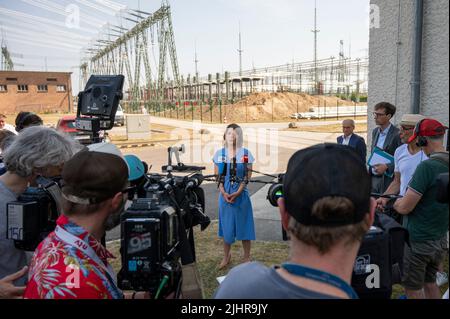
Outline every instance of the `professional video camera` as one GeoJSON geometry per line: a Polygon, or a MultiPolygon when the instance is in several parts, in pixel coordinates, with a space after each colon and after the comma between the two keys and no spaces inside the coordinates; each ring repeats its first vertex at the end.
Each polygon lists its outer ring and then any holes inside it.
{"type": "Polygon", "coordinates": [[[93,134],[93,143],[97,143],[101,142],[99,135],[100,130],[109,130],[113,128],[115,116],[119,105],[119,101],[123,98],[124,75],[99,75],[92,75],[87,83],[84,91],[79,92],[78,97],[77,117],[75,123],[78,130],[89,132],[93,134]]]}
{"type": "MultiPolygon", "coordinates": [[[[60,213],[61,193],[59,181],[39,177],[36,181],[37,187],[30,187],[14,202],[7,203],[7,238],[14,240],[16,248],[28,251],[34,251],[42,240],[55,229],[57,219],[60,213]]],[[[84,91],[79,93],[79,97],[76,122],[78,129],[93,132],[94,142],[100,142],[99,131],[112,128],[119,101],[122,97],[122,90],[124,78],[121,74],[117,76],[91,76],[84,91]]]]}
{"type": "Polygon", "coordinates": [[[7,203],[7,238],[14,240],[15,248],[27,251],[34,251],[42,240],[56,227],[56,221],[59,215],[60,209],[59,205],[61,196],[61,191],[58,182],[50,179],[39,177],[36,179],[37,187],[28,187],[25,192],[20,195],[17,201],[7,203]]]}
{"type": "Polygon", "coordinates": [[[202,231],[210,224],[210,218],[204,214],[205,203],[204,192],[200,187],[203,180],[213,176],[204,176],[200,173],[205,167],[187,166],[179,161],[179,151],[183,152],[184,148],[172,147],[168,149],[169,157],[168,165],[161,168],[168,175],[156,174],[147,175],[147,182],[144,187],[146,192],[145,198],[134,199],[132,204],[121,216],[121,246],[122,268],[118,275],[118,286],[124,290],[149,291],[156,299],[174,293],[176,299],[180,296],[182,280],[181,265],[185,265],[195,262],[193,227],[200,224],[202,231]],[[174,171],[191,173],[186,176],[173,176],[174,171]],[[178,161],[177,165],[172,165],[172,153],[176,156],[178,161]]]}
{"type": "Polygon", "coordinates": [[[278,199],[283,197],[283,183],[285,174],[279,174],[277,178],[277,181],[272,184],[268,191],[267,198],[271,205],[275,207],[278,207],[278,202],[277,204],[278,199]]]}

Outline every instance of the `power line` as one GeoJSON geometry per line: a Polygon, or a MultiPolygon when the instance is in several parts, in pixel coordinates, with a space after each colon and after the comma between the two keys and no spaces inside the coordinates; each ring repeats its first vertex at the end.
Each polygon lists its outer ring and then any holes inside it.
{"type": "Polygon", "coordinates": [[[77,33],[59,30],[51,27],[41,22],[34,23],[26,21],[17,21],[16,19],[9,17],[5,17],[5,20],[9,20],[8,22],[9,26],[4,26],[5,29],[15,28],[21,30],[29,30],[32,32],[38,29],[39,30],[59,37],[63,38],[67,37],[86,42],[90,40],[90,37],[81,35],[77,33]]]}
{"type": "MultiPolygon", "coordinates": [[[[30,5],[49,11],[67,18],[67,13],[66,13],[64,8],[61,8],[49,6],[40,2],[37,2],[40,0],[20,0],[30,5]]],[[[83,22],[87,24],[97,28],[102,26],[103,22],[98,22],[92,21],[89,17],[85,16],[83,16],[83,22]]]]}
{"type": "Polygon", "coordinates": [[[84,0],[75,0],[76,2],[85,6],[109,15],[114,16],[115,16],[116,12],[113,10],[109,8],[110,9],[106,9],[88,1],[84,0]],[[112,11],[114,12],[111,12],[112,11]]]}
{"type": "MultiPolygon", "coordinates": [[[[8,8],[0,7],[0,14],[8,16],[11,15],[16,17],[20,19],[31,20],[42,23],[56,26],[66,28],[68,28],[65,23],[60,22],[45,18],[35,16],[21,12],[16,11],[7,9],[8,8]]],[[[86,28],[78,27],[77,30],[93,34],[97,33],[96,32],[86,28]]]]}
{"type": "Polygon", "coordinates": [[[77,45],[81,46],[85,45],[85,41],[65,38],[60,37],[56,36],[48,35],[40,33],[37,31],[32,31],[16,29],[5,27],[5,29],[9,30],[9,34],[17,34],[21,36],[30,36],[31,38],[35,37],[39,37],[41,39],[53,41],[59,44],[64,43],[62,44],[77,45]]]}

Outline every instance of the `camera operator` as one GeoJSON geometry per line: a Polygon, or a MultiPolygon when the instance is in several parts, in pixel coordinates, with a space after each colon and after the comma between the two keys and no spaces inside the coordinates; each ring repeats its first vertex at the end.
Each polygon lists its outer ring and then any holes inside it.
{"type": "MultiPolygon", "coordinates": [[[[385,192],[385,195],[397,194],[403,196],[406,192],[409,183],[418,165],[423,161],[429,159],[417,144],[416,146],[417,138],[410,141],[409,140],[413,134],[417,123],[424,119],[424,116],[417,114],[404,114],[400,123],[400,139],[403,144],[396,149],[394,156],[395,169],[394,170],[394,179],[385,192]]],[[[381,212],[390,200],[386,198],[379,198],[377,200],[378,208],[381,212]]]]}
{"type": "Polygon", "coordinates": [[[440,292],[436,282],[436,274],[443,260],[447,243],[447,233],[449,221],[449,208],[448,204],[436,202],[437,185],[436,180],[439,174],[449,172],[448,155],[443,145],[444,136],[447,128],[439,122],[433,119],[425,119],[418,123],[409,141],[410,142],[417,138],[417,142],[429,159],[419,164],[412,178],[404,197],[395,202],[394,209],[404,216],[404,225],[409,233],[411,246],[405,248],[404,264],[405,264],[403,284],[408,298],[420,299],[424,298],[431,299],[440,298],[440,292]]]}
{"type": "Polygon", "coordinates": [[[292,156],[289,162],[283,185],[284,198],[278,200],[282,223],[291,238],[290,259],[280,267],[268,268],[257,262],[248,263],[235,267],[224,280],[214,296],[219,299],[297,299],[358,298],[350,284],[354,264],[362,239],[374,221],[375,201],[370,199],[371,181],[364,164],[356,152],[349,152],[347,146],[335,144],[321,144],[299,151],[292,156]]]}
{"type": "MultiPolygon", "coordinates": [[[[30,184],[34,184],[37,176],[51,177],[60,175],[63,164],[70,159],[76,151],[79,146],[76,141],[51,129],[43,127],[31,127],[24,130],[15,138],[13,142],[2,155],[7,172],[0,177],[0,221],[0,278],[10,275],[18,271],[27,264],[27,260],[25,251],[15,248],[14,241],[6,238],[6,203],[16,201],[20,194],[24,192],[30,184]]],[[[27,279],[23,277],[19,280],[15,280],[15,284],[20,285],[24,285],[27,279]]]]}
{"type": "Polygon", "coordinates": [[[120,217],[128,197],[128,168],[123,158],[110,153],[84,150],[78,153],[65,164],[62,174],[63,182],[62,192],[63,196],[63,213],[57,221],[57,228],[39,246],[35,253],[30,267],[29,280],[25,293],[25,298],[42,299],[120,299],[124,297],[122,291],[117,287],[114,272],[107,261],[114,256],[100,243],[102,238],[108,230],[112,229],[120,223],[120,217]]]}

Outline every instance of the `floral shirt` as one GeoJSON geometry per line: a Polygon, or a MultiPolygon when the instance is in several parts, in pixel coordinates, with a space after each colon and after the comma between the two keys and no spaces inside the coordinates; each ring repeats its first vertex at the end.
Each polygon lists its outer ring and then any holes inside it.
{"type": "MultiPolygon", "coordinates": [[[[123,298],[123,294],[117,287],[104,268],[100,266],[83,252],[75,247],[63,241],[52,232],[38,247],[34,254],[30,267],[29,274],[29,281],[23,298],[38,299],[118,299],[123,298]]],[[[69,221],[67,217],[62,214],[57,221],[58,226],[62,228],[69,233],[81,239],[90,246],[104,264],[107,265],[107,258],[115,258],[104,246],[83,228],[69,221]]]]}

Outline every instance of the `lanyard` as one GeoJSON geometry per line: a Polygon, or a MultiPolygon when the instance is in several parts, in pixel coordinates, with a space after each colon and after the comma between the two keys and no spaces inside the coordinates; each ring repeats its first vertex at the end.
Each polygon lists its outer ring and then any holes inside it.
{"type": "Polygon", "coordinates": [[[281,265],[285,270],[294,275],[317,281],[328,284],[337,288],[343,291],[352,299],[358,299],[358,296],[350,285],[349,285],[344,281],[338,277],[328,273],[318,270],[310,268],[296,264],[285,263],[281,265]]]}
{"type": "Polygon", "coordinates": [[[65,230],[61,226],[56,226],[55,233],[58,238],[68,244],[81,251],[92,260],[107,273],[114,285],[118,290],[117,285],[115,278],[115,275],[111,265],[105,266],[104,261],[103,263],[90,245],[83,240],[73,235],[65,230]]]}

